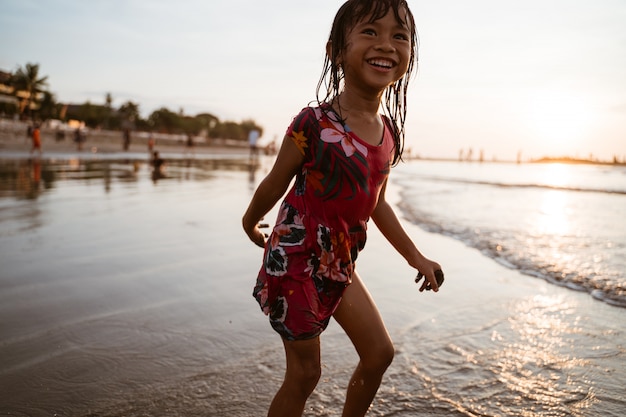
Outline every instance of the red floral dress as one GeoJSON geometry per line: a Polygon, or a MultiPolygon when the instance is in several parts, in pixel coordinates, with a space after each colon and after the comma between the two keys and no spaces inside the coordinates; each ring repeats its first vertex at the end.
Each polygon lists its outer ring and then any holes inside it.
{"type": "Polygon", "coordinates": [[[304,163],[292,189],[287,194],[279,209],[277,221],[266,245],[263,262],[253,294],[276,331],[289,340],[315,337],[323,331],[339,302],[344,289],[350,284],[357,257],[365,245],[367,222],[378,201],[380,190],[388,175],[394,151],[394,143],[388,119],[383,118],[385,127],[381,143],[377,146],[370,145],[359,138],[344,125],[329,106],[303,109],[294,119],[287,132],[304,156],[304,163]]]}

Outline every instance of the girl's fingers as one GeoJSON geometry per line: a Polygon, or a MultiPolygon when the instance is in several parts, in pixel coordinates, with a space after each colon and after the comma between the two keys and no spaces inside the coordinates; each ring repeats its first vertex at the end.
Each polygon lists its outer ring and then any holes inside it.
{"type": "Polygon", "coordinates": [[[435,282],[432,282],[428,279],[425,276],[422,272],[418,271],[417,277],[415,279],[416,284],[423,278],[425,278],[419,290],[421,292],[425,290],[433,290],[437,292],[439,288],[443,283],[444,279],[444,275],[442,269],[438,269],[434,271],[435,282]]]}

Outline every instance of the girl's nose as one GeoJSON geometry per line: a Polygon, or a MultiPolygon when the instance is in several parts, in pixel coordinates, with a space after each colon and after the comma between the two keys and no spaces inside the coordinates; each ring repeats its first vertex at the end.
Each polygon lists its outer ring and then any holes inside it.
{"type": "Polygon", "coordinates": [[[395,47],[394,46],[391,38],[386,36],[381,36],[377,45],[376,46],[377,49],[381,51],[387,52],[391,52],[395,51],[395,47]]]}

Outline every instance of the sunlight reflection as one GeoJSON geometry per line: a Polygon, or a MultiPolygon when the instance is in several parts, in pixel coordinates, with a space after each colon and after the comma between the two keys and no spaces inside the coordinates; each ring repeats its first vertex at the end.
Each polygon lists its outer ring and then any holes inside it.
{"type": "Polygon", "coordinates": [[[557,187],[562,187],[568,184],[570,179],[570,168],[568,165],[561,163],[553,163],[545,165],[545,172],[542,179],[544,180],[547,185],[557,187]]]}
{"type": "MultiPolygon", "coordinates": [[[[570,223],[569,219],[567,194],[560,190],[551,190],[543,194],[543,198],[538,208],[538,215],[533,223],[537,235],[564,235],[570,231],[570,223]]],[[[551,187],[565,187],[570,183],[571,171],[567,164],[547,164],[544,169],[542,177],[542,182],[551,187]]]]}
{"type": "Polygon", "coordinates": [[[564,317],[571,314],[573,307],[563,300],[563,296],[546,296],[538,295],[515,306],[510,321],[511,329],[519,335],[516,341],[505,347],[494,363],[494,369],[500,380],[510,390],[517,393],[520,404],[529,400],[538,405],[537,409],[529,410],[524,416],[535,416],[539,409],[554,407],[565,402],[569,403],[573,415],[579,415],[594,402],[594,397],[587,387],[582,386],[572,387],[568,375],[573,368],[585,366],[585,360],[570,355],[572,339],[571,335],[577,333],[578,329],[572,325],[571,317],[564,317]]]}
{"type": "Polygon", "coordinates": [[[536,226],[538,234],[557,235],[564,235],[568,233],[570,229],[570,224],[567,207],[568,200],[566,193],[559,191],[550,191],[545,194],[542,202],[539,208],[539,215],[536,222],[536,226]]]}

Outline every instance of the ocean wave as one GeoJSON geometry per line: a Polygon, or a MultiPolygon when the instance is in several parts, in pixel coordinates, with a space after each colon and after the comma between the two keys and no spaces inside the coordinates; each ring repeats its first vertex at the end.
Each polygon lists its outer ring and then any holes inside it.
{"type": "Polygon", "coordinates": [[[494,187],[516,189],[514,188],[525,189],[531,188],[538,189],[557,190],[577,192],[604,193],[609,194],[626,195],[626,190],[621,189],[605,188],[586,187],[559,185],[535,183],[516,183],[471,179],[455,178],[432,176],[419,176],[420,179],[431,181],[446,183],[451,183],[477,185],[490,186],[494,187]]]}
{"type": "Polygon", "coordinates": [[[542,279],[553,284],[573,290],[586,292],[596,299],[618,307],[626,308],[626,285],[620,272],[607,265],[601,271],[596,271],[588,266],[577,268],[581,263],[574,263],[570,266],[554,264],[549,257],[540,256],[545,249],[542,245],[534,248],[525,247],[518,242],[524,239],[512,236],[507,240],[507,233],[490,230],[471,228],[456,224],[448,219],[444,221],[426,213],[421,212],[403,199],[398,205],[408,220],[427,231],[444,235],[460,241],[466,245],[480,251],[483,255],[508,268],[517,270],[524,275],[542,279]]]}

